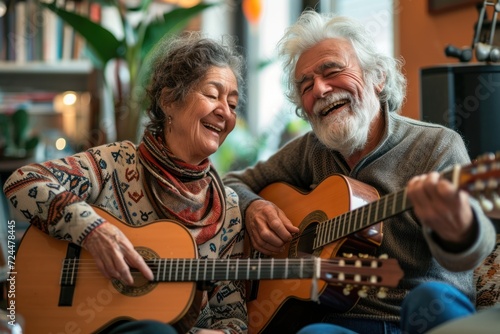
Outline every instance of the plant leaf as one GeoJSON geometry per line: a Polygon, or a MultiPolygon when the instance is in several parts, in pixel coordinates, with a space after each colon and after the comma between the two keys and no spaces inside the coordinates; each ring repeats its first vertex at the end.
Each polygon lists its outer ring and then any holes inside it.
{"type": "Polygon", "coordinates": [[[110,60],[114,58],[123,58],[126,51],[126,45],[123,41],[119,41],[111,32],[98,24],[85,17],[75,13],[67,11],[58,7],[53,3],[42,3],[42,5],[46,7],[62,19],[65,23],[69,25],[85,39],[89,47],[103,66],[110,60]]]}
{"type": "Polygon", "coordinates": [[[176,8],[164,14],[162,19],[157,20],[149,24],[145,31],[144,40],[142,44],[141,56],[144,57],[148,54],[158,41],[169,35],[177,33],[183,29],[188,24],[191,19],[204,10],[212,6],[217,5],[217,3],[201,3],[189,8],[176,8]]]}

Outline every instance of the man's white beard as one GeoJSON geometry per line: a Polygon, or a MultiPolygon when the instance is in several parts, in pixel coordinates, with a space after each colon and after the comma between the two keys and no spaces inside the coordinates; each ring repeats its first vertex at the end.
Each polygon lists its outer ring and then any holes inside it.
{"type": "Polygon", "coordinates": [[[346,158],[355,152],[363,149],[366,145],[371,122],[380,110],[380,102],[371,85],[366,85],[363,94],[364,98],[362,101],[356,99],[350,94],[346,92],[333,93],[323,100],[319,101],[314,105],[313,114],[309,116],[312,127],[319,140],[325,145],[330,148],[338,151],[346,158]],[[350,100],[351,106],[340,113],[333,111],[334,115],[328,115],[326,120],[319,115],[322,110],[336,101],[344,99],[350,100]]]}

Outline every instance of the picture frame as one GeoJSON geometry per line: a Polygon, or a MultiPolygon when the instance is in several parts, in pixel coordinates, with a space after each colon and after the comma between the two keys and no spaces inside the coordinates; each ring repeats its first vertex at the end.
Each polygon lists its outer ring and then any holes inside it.
{"type": "Polygon", "coordinates": [[[428,12],[432,14],[436,14],[445,12],[456,9],[461,7],[479,4],[483,2],[479,0],[428,0],[428,12]]]}

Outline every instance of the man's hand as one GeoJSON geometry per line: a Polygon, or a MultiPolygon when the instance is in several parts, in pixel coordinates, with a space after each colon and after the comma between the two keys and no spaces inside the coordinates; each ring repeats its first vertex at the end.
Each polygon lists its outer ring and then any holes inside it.
{"type": "Polygon", "coordinates": [[[250,204],[245,213],[245,225],[253,246],[257,250],[267,255],[271,255],[282,251],[284,244],[292,239],[292,235],[299,232],[298,228],[294,226],[281,209],[269,201],[263,200],[256,200],[250,204]]]}
{"type": "Polygon", "coordinates": [[[112,224],[105,222],[94,230],[85,238],[82,246],[92,255],[98,268],[105,277],[118,279],[128,285],[132,285],[134,282],[129,268],[135,268],[141,272],[145,278],[151,281],[154,277],[152,272],[143,259],[120,229],[112,224]]]}
{"type": "Polygon", "coordinates": [[[457,245],[465,245],[469,244],[474,236],[473,212],[469,202],[469,195],[464,191],[458,189],[450,182],[441,178],[437,172],[433,172],[428,174],[414,177],[409,181],[407,189],[407,194],[414,207],[413,208],[415,214],[423,225],[434,231],[443,241],[457,245]]]}

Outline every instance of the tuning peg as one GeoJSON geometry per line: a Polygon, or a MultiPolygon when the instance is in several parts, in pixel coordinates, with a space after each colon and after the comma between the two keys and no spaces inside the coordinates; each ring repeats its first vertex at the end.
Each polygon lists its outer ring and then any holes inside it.
{"type": "Polygon", "coordinates": [[[385,298],[387,297],[387,293],[388,289],[384,287],[380,287],[378,292],[377,293],[377,297],[381,299],[385,298]]]}
{"type": "MultiPolygon", "coordinates": [[[[474,187],[473,185],[474,190],[478,191],[480,192],[485,190],[486,186],[485,182],[481,180],[477,179],[475,183],[474,181],[474,187]]],[[[482,171],[482,173],[486,172],[487,171],[482,171]]]]}
{"type": "Polygon", "coordinates": [[[479,201],[481,205],[481,206],[485,212],[489,212],[493,210],[494,206],[493,202],[482,195],[479,196],[479,201]]]}
{"type": "Polygon", "coordinates": [[[359,258],[369,258],[370,256],[368,254],[360,253],[358,255],[359,258]]]}
{"type": "Polygon", "coordinates": [[[493,202],[496,208],[499,209],[500,209],[500,196],[495,192],[492,193],[493,201],[493,202]]]}
{"type": "Polygon", "coordinates": [[[366,286],[362,286],[360,290],[358,290],[358,296],[362,298],[366,298],[368,295],[368,287],[366,286]]]}
{"type": "MultiPolygon", "coordinates": [[[[479,156],[478,160],[482,162],[491,161],[495,160],[495,154],[491,152],[488,152],[479,156]]],[[[499,154],[500,154],[500,152],[496,153],[499,154]]]]}
{"type": "Polygon", "coordinates": [[[487,183],[487,189],[491,190],[495,190],[497,189],[499,185],[498,180],[491,178],[493,179],[489,179],[487,183]]]}
{"type": "Polygon", "coordinates": [[[388,254],[381,254],[379,257],[379,259],[388,259],[388,257],[389,259],[388,254]]]}
{"type": "Polygon", "coordinates": [[[350,295],[351,291],[353,290],[353,286],[351,284],[347,284],[344,288],[343,290],[343,294],[346,296],[350,295]]]}
{"type": "Polygon", "coordinates": [[[353,254],[351,253],[343,253],[343,257],[350,258],[354,257],[353,256],[353,254]]]}

